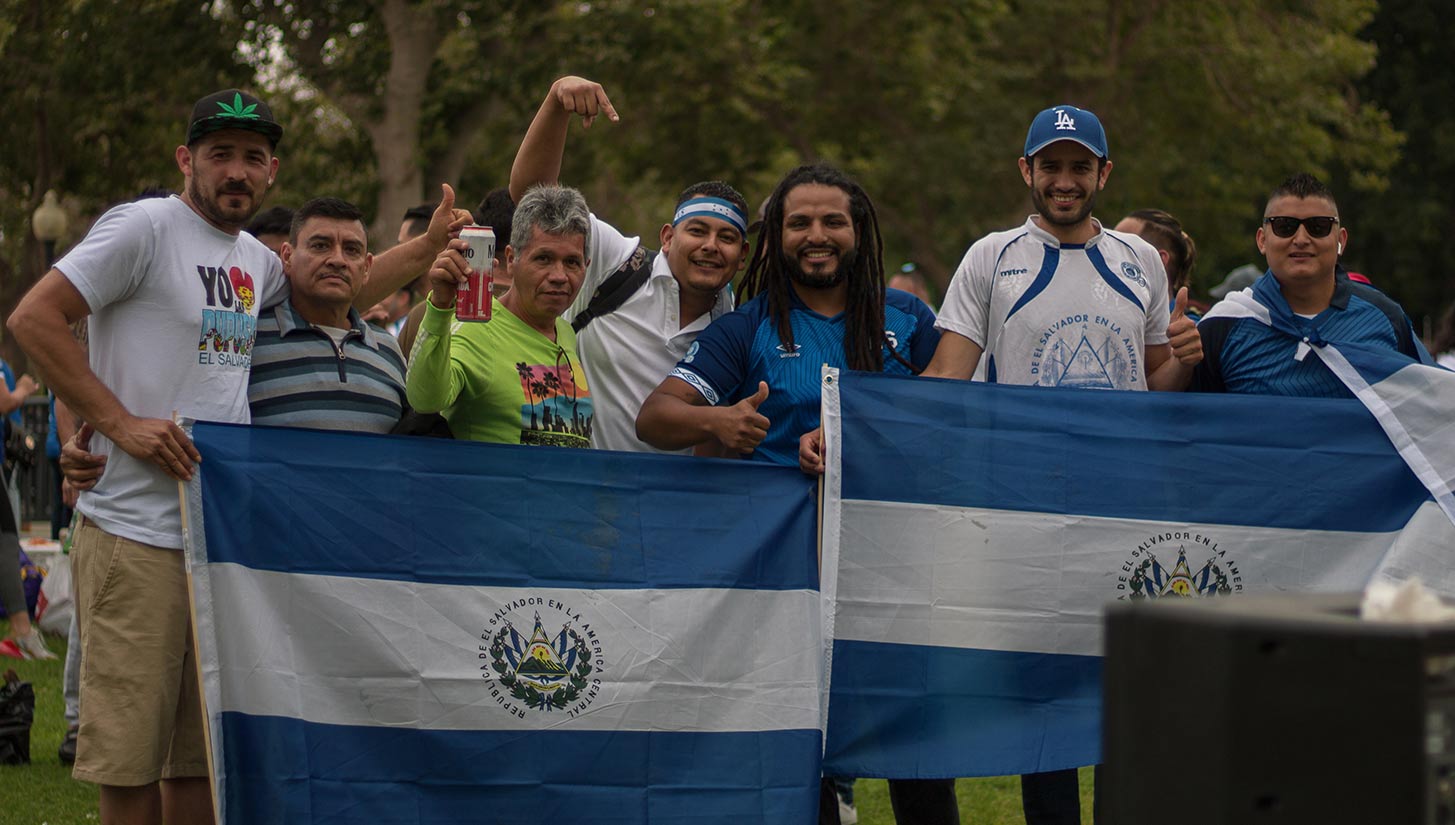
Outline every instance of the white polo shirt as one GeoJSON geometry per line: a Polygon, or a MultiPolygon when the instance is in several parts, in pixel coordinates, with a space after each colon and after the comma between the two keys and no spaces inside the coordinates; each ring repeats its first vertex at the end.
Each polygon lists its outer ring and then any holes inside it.
{"type": "Polygon", "coordinates": [[[1011,384],[1135,390],[1146,390],[1146,346],[1168,343],[1169,305],[1167,279],[1158,251],[1138,236],[1105,229],[1093,219],[1097,233],[1084,244],[1063,244],[1031,218],[1020,228],[990,234],[971,246],[954,274],[936,324],[938,328],[963,335],[985,349],[972,379],[1011,384]]]}
{"type": "MultiPolygon", "coordinates": [[[[577,348],[589,380],[595,406],[592,440],[593,448],[641,452],[663,452],[636,439],[635,420],[645,398],[666,378],[700,333],[713,320],[734,309],[731,286],[724,287],[711,311],[682,327],[680,321],[680,291],[663,252],[656,253],[647,282],[614,312],[596,318],[577,336],[577,348]]],[[[627,260],[640,244],[638,237],[627,237],[593,215],[588,254],[590,261],[583,287],[564,317],[568,321],[584,310],[597,288],[627,260]]]]}

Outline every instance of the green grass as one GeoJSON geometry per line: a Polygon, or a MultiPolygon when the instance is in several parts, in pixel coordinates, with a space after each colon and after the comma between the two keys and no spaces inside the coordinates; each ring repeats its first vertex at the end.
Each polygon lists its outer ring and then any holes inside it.
{"type": "MultiPolygon", "coordinates": [[[[13,668],[21,679],[32,683],[36,696],[36,712],[31,734],[31,765],[0,766],[0,820],[7,825],[67,825],[99,822],[97,811],[98,792],[95,786],[74,780],[70,777],[70,766],[60,763],[56,754],[65,734],[64,705],[62,695],[62,676],[67,640],[62,636],[46,635],[47,646],[59,657],[52,661],[18,660],[0,656],[0,671],[13,668]]],[[[0,639],[9,635],[9,621],[0,620],[0,639]]]]}
{"type": "MultiPolygon", "coordinates": [[[[1022,812],[1019,777],[1014,776],[1004,777],[963,778],[956,781],[956,792],[959,803],[960,819],[964,825],[1025,825],[1022,812]]],[[[859,779],[855,786],[855,801],[859,814],[859,825],[894,825],[895,821],[891,810],[886,780],[879,779],[859,779]]],[[[1091,825],[1091,771],[1088,767],[1079,772],[1081,796],[1082,822],[1091,825]]]]}
{"type": "MultiPolygon", "coordinates": [[[[55,755],[65,733],[62,675],[66,638],[49,634],[47,644],[60,658],[54,661],[22,661],[0,656],[0,672],[12,667],[23,680],[31,682],[36,694],[36,717],[31,735],[31,764],[24,766],[0,766],[0,821],[5,825],[65,825],[98,822],[96,786],[71,779],[69,766],[62,765],[55,755]]],[[[962,822],[968,825],[1023,825],[1018,777],[959,779],[956,786],[962,822]]],[[[860,779],[856,784],[855,799],[861,825],[895,825],[885,780],[860,779]]],[[[1090,769],[1081,770],[1082,822],[1090,824],[1091,786],[1090,769]]],[[[9,634],[9,623],[0,619],[0,638],[9,634]]]]}

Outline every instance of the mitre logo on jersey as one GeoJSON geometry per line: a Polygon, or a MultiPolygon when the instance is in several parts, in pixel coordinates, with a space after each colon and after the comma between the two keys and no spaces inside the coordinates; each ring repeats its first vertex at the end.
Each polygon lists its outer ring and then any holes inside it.
{"type": "Polygon", "coordinates": [[[491,682],[489,693],[498,705],[512,715],[522,719],[531,711],[549,714],[560,711],[573,718],[585,711],[601,691],[604,661],[602,643],[595,631],[579,610],[557,599],[538,596],[518,598],[500,607],[491,618],[488,627],[482,632],[479,658],[488,660],[481,668],[483,677],[491,682]],[[541,619],[543,609],[551,621],[541,619]]]}
{"type": "Polygon", "coordinates": [[[1118,576],[1117,595],[1118,600],[1168,597],[1187,598],[1219,596],[1243,592],[1243,579],[1237,564],[1213,538],[1193,531],[1171,530],[1145,538],[1121,566],[1118,576]]]}
{"type": "Polygon", "coordinates": [[[198,363],[243,368],[250,366],[251,352],[256,336],[256,319],[252,313],[256,297],[253,276],[236,266],[228,268],[198,265],[196,269],[204,289],[206,303],[203,310],[198,347],[198,363]]]}
{"type": "Polygon", "coordinates": [[[1058,130],[1075,130],[1075,121],[1068,113],[1061,109],[1056,109],[1056,115],[1055,128],[1058,130]]]}

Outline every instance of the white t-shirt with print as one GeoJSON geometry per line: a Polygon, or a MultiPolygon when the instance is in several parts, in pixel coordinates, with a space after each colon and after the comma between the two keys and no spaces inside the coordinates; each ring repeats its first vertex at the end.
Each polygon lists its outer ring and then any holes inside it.
{"type": "MultiPolygon", "coordinates": [[[[645,398],[665,379],[708,323],[733,309],[731,285],[721,290],[711,311],[683,327],[680,322],[680,288],[672,274],[665,253],[656,252],[647,281],[615,311],[595,319],[577,336],[577,347],[596,403],[591,443],[594,448],[638,452],[663,452],[637,439],[634,422],[645,398]]],[[[585,309],[596,289],[638,249],[639,238],[623,236],[617,229],[593,216],[587,274],[580,292],[564,317],[569,321],[585,309]]],[[[691,454],[690,448],[674,452],[691,454]]]]}
{"type": "MultiPolygon", "coordinates": [[[[279,258],[248,233],[228,234],[208,224],[176,196],[121,205],[110,210],[96,222],[85,238],[55,265],[80,293],[92,312],[88,320],[91,369],[133,416],[168,419],[176,415],[199,420],[248,423],[247,386],[259,307],[275,305],[288,294],[279,258]]],[[[81,495],[77,509],[110,533],[159,547],[182,547],[181,520],[176,482],[153,463],[136,460],[98,434],[91,451],[109,455],[105,471],[95,488],[81,495]]]]}
{"type": "Polygon", "coordinates": [[[1097,232],[1086,244],[1063,244],[1036,224],[1034,216],[1019,228],[990,234],[971,245],[952,278],[936,327],[962,335],[985,349],[972,379],[1010,384],[1134,390],[1146,390],[1146,346],[1166,343],[1169,314],[1167,277],[1156,249],[1136,235],[1107,230],[1095,221],[1097,232]]]}

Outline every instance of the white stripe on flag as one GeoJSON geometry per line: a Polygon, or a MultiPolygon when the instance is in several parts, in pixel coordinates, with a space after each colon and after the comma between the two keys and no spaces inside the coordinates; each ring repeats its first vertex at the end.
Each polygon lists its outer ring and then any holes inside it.
{"type": "Polygon", "coordinates": [[[260,571],[232,564],[206,565],[216,626],[229,629],[218,641],[223,685],[220,711],[292,717],[318,723],[451,730],[536,730],[548,728],[696,732],[816,729],[819,725],[817,648],[801,645],[804,629],[817,627],[817,592],[723,589],[637,590],[577,590],[459,586],[260,571]],[[556,635],[569,619],[576,631],[601,643],[591,678],[603,680],[587,708],[574,717],[565,710],[512,715],[491,671],[490,640],[504,625],[491,622],[498,609],[523,599],[539,601],[514,610],[509,619],[523,638],[531,635],[533,614],[538,611],[548,635],[556,635]]]}
{"type": "Polygon", "coordinates": [[[1212,582],[1212,561],[1233,591],[1361,591],[1389,552],[1391,559],[1420,559],[1455,548],[1455,530],[1433,501],[1422,505],[1401,533],[1375,533],[1282,529],[1234,525],[1189,524],[889,502],[843,500],[835,637],[843,640],[1025,652],[1101,655],[1101,612],[1107,602],[1128,595],[1135,569],[1154,555],[1163,573],[1158,589],[1166,585],[1183,550],[1193,586],[1212,582]]]}

